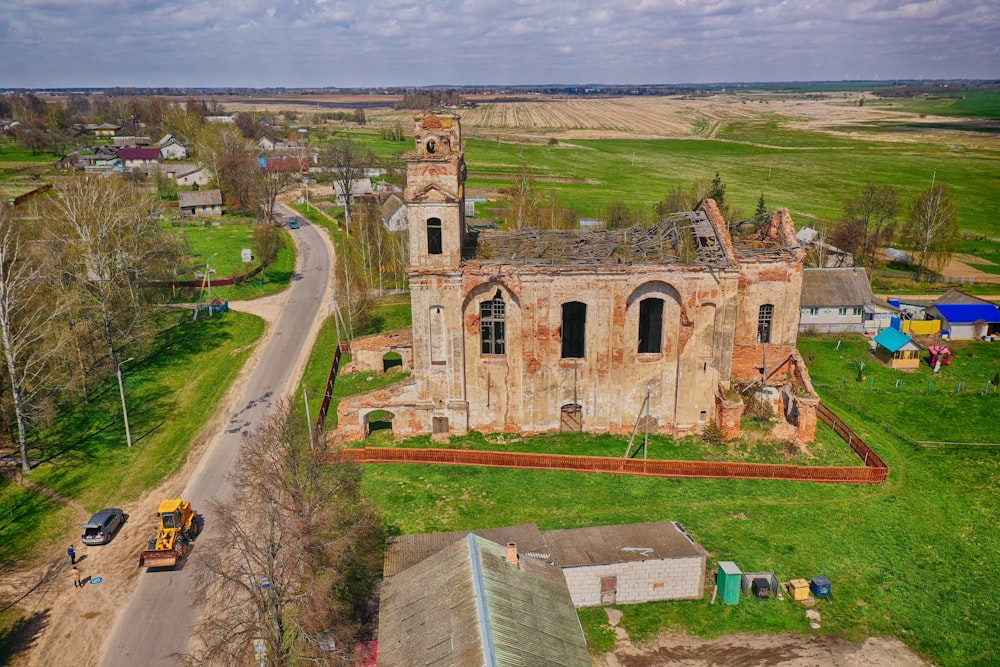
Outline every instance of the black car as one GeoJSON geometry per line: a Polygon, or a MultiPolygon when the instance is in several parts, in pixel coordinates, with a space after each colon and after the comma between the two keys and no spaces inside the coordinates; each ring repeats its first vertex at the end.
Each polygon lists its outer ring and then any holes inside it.
{"type": "Polygon", "coordinates": [[[122,509],[114,508],[105,508],[94,514],[88,522],[82,526],[84,531],[81,540],[84,544],[92,546],[105,544],[109,542],[127,518],[122,509]]]}

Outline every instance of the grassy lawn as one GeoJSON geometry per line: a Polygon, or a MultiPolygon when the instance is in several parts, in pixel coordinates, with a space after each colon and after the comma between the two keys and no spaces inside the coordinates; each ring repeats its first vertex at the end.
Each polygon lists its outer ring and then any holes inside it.
{"type": "MultiPolygon", "coordinates": [[[[253,223],[225,223],[218,226],[180,226],[176,228],[187,240],[192,253],[194,267],[204,271],[206,261],[216,272],[212,278],[225,278],[244,273],[247,267],[241,260],[241,249],[252,248],[253,223]]],[[[279,251],[276,260],[265,269],[263,273],[244,283],[237,285],[212,287],[212,297],[225,301],[250,299],[277,293],[288,287],[294,274],[295,248],[290,239],[285,238],[285,242],[279,251]]],[[[198,289],[191,300],[207,300],[207,295],[203,295],[198,289]]],[[[194,273],[184,279],[195,279],[194,273]]]]}
{"type": "MultiPolygon", "coordinates": [[[[40,434],[42,463],[28,477],[29,481],[82,505],[89,512],[108,506],[123,506],[182,467],[194,436],[218,407],[218,401],[231,384],[264,329],[262,319],[233,312],[192,322],[189,310],[164,309],[159,313],[158,332],[150,353],[124,366],[133,448],[126,449],[118,389],[114,380],[94,388],[90,403],[64,407],[50,431],[40,434]]],[[[66,528],[81,519],[75,512],[3,477],[0,482],[0,563],[11,565],[29,561],[39,546],[66,533],[66,528]]]]}
{"type": "MultiPolygon", "coordinates": [[[[745,419],[743,438],[724,446],[709,445],[694,436],[677,440],[665,435],[650,434],[646,454],[649,459],[727,461],[825,466],[830,465],[853,466],[861,465],[860,460],[828,426],[819,424],[817,442],[809,446],[809,453],[801,452],[785,443],[777,442],[768,436],[768,428],[745,419]]],[[[528,452],[543,454],[622,457],[629,446],[629,436],[602,434],[557,433],[526,437],[513,434],[486,434],[474,432],[468,436],[452,439],[446,444],[432,442],[430,436],[421,436],[398,441],[374,442],[369,439],[355,444],[417,448],[447,448],[485,451],[528,452]]],[[[630,458],[643,458],[643,433],[636,434],[630,449],[630,458]]]]}
{"type": "MultiPolygon", "coordinates": [[[[1000,547],[1000,517],[994,490],[1000,479],[998,450],[922,450],[905,443],[850,408],[855,400],[884,419],[904,422],[915,436],[946,418],[954,438],[972,440],[994,429],[1000,413],[1000,397],[984,399],[982,417],[969,418],[965,404],[949,411],[938,408],[945,396],[924,390],[908,392],[909,406],[895,415],[862,389],[845,386],[856,377],[855,359],[867,349],[863,340],[843,341],[838,351],[833,339],[803,339],[803,354],[814,354],[813,374],[820,393],[890,465],[889,482],[879,486],[828,485],[773,481],[665,480],[551,471],[525,471],[454,466],[364,465],[366,488],[397,532],[412,533],[459,530],[534,522],[544,529],[670,519],[680,521],[710,553],[709,570],[720,560],[733,560],[746,571],[773,570],[782,581],[825,574],[833,581],[834,599],[819,602],[824,632],[859,641],[868,636],[895,635],[941,665],[988,665],[1000,651],[994,613],[1000,606],[1000,592],[992,582],[992,562],[1000,547]]],[[[710,605],[704,600],[622,606],[624,627],[635,640],[649,639],[662,629],[683,629],[705,638],[740,632],[811,632],[803,608],[790,601],[744,599],[738,606],[710,605]]],[[[997,359],[986,343],[960,352],[949,372],[958,377],[976,378],[997,359]]],[[[612,645],[604,614],[597,608],[580,611],[592,650],[609,650],[612,645]]],[[[538,439],[542,446],[558,450],[568,444],[557,437],[538,439]]],[[[500,441],[498,436],[475,436],[469,441],[500,441]]],[[[888,382],[869,364],[865,374],[888,382]]],[[[517,439],[507,435],[504,446],[514,446],[517,439]]],[[[921,373],[906,376],[922,381],[921,373]]]]}

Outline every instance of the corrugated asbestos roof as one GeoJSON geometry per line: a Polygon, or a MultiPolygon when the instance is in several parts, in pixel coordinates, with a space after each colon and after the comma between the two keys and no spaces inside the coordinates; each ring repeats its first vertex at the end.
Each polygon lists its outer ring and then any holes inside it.
{"type": "Polygon", "coordinates": [[[517,566],[506,563],[505,548],[484,538],[470,534],[383,583],[381,599],[378,666],[386,667],[589,667],[591,663],[579,621],[561,571],[539,560],[522,555],[517,566]]]}
{"type": "Polygon", "coordinates": [[[196,206],[222,205],[222,200],[221,191],[217,189],[212,190],[190,191],[178,192],[179,208],[184,208],[196,206]]]}
{"type": "Polygon", "coordinates": [[[672,521],[545,531],[544,536],[553,562],[561,567],[609,564],[631,561],[705,556],[706,552],[672,521]]]}
{"type": "Polygon", "coordinates": [[[512,542],[516,543],[521,553],[535,552],[544,549],[545,541],[536,525],[533,523],[515,526],[467,531],[459,531],[413,535],[406,535],[390,537],[387,542],[384,566],[384,577],[391,577],[413,566],[454,543],[468,534],[472,533],[502,545],[512,542]]]}
{"type": "Polygon", "coordinates": [[[864,268],[847,268],[809,269],[803,270],[800,304],[802,308],[811,307],[858,307],[870,305],[874,300],[867,274],[864,268]]]}

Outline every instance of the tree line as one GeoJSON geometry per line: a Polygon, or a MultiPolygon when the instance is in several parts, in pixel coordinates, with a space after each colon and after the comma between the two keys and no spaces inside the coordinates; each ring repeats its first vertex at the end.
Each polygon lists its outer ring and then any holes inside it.
{"type": "Polygon", "coordinates": [[[155,281],[172,278],[183,252],[181,237],[162,230],[158,202],[147,192],[124,179],[79,175],[63,180],[24,210],[0,204],[0,345],[3,351],[2,386],[0,390],[0,419],[16,445],[24,472],[32,467],[30,452],[32,435],[52,419],[60,404],[70,399],[88,402],[95,385],[119,375],[124,356],[137,353],[151,340],[151,305],[163,299],[155,281]]]}

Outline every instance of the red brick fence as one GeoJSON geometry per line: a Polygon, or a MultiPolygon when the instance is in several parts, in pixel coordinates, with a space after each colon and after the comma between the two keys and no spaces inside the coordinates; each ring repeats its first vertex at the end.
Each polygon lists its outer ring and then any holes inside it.
{"type": "Polygon", "coordinates": [[[833,428],[863,460],[864,466],[807,466],[776,464],[666,460],[642,460],[621,458],[447,449],[433,449],[374,447],[359,449],[346,448],[341,451],[343,455],[360,463],[413,463],[471,465],[533,469],[545,469],[676,478],[768,479],[833,483],[855,483],[872,484],[885,482],[888,470],[884,462],[838,417],[824,406],[820,405],[818,417],[833,428]]]}

